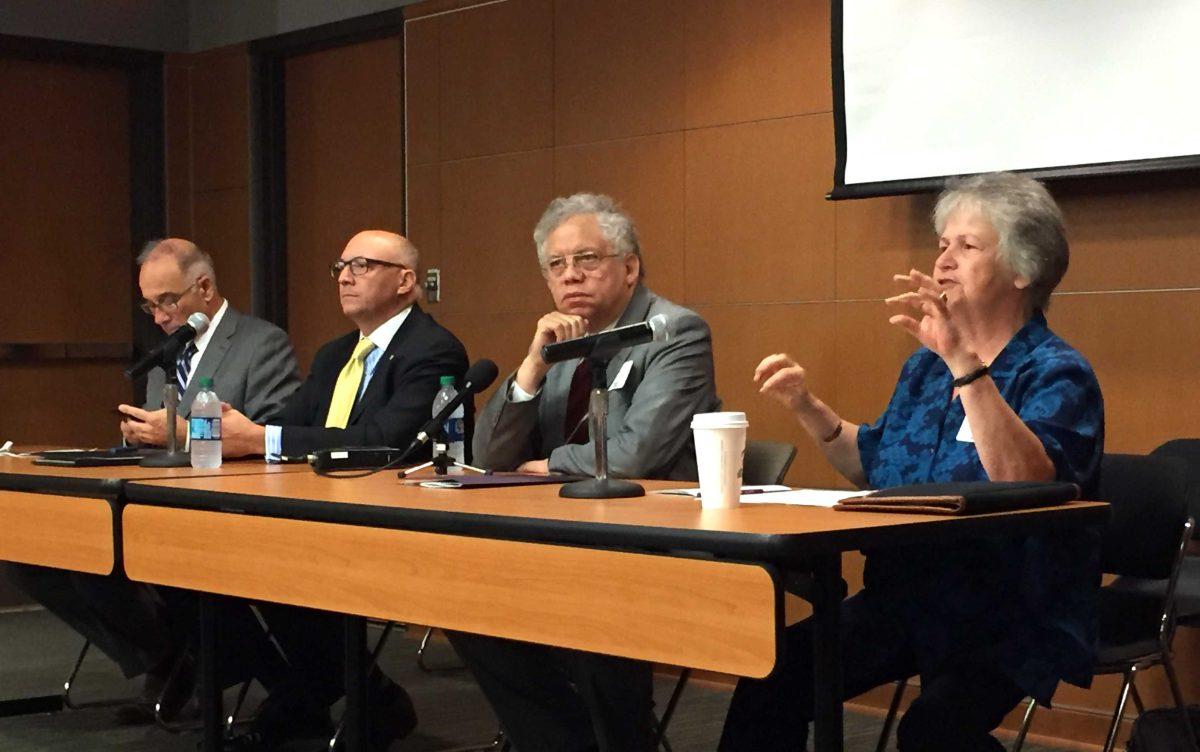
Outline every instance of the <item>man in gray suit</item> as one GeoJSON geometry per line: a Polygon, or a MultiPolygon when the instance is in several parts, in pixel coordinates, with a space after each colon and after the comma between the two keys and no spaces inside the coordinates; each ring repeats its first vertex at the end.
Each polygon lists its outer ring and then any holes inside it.
{"type": "MultiPolygon", "coordinates": [[[[477,420],[473,447],[476,463],[493,469],[590,474],[594,472],[594,448],[585,423],[591,378],[587,365],[578,360],[549,365],[540,357],[543,345],[642,321],[660,312],[668,317],[671,335],[667,342],[638,345],[614,356],[607,372],[609,385],[608,452],[610,474],[617,477],[695,480],[696,470],[690,425],[692,414],[718,410],[709,327],[697,314],[656,295],[643,285],[644,271],[634,223],[609,196],[578,194],[552,201],[533,232],[539,260],[556,308],[539,320],[528,353],[515,373],[497,390],[477,420]]],[[[654,748],[651,666],[643,662],[465,634],[451,634],[451,640],[476,677],[517,749],[523,752],[593,750],[651,752],[654,748]]]]}
{"type": "MultiPolygon", "coordinates": [[[[170,377],[179,385],[182,397],[175,429],[182,447],[186,432],[185,421],[201,377],[214,377],[214,388],[220,398],[248,414],[263,419],[271,416],[299,385],[295,358],[287,335],[275,325],[235,311],[219,293],[211,257],[188,240],[174,238],[149,242],[138,257],[142,307],[168,335],[178,328],[197,310],[209,316],[211,327],[182,352],[170,377]]],[[[171,673],[179,664],[196,612],[192,596],[180,591],[154,588],[132,582],[119,575],[105,577],[12,563],[5,568],[12,581],[111,657],[128,677],[146,674],[142,694],[136,703],[118,708],[118,720],[125,723],[148,723],[171,673]]],[[[164,371],[156,367],[149,376],[145,409],[121,404],[123,436],[132,444],[165,445],[167,425],[162,402],[164,371]]],[[[272,657],[248,611],[230,608],[224,629],[236,637],[226,661],[253,665],[254,670],[265,671],[272,657]]],[[[163,698],[167,716],[191,695],[190,681],[180,681],[169,698],[163,698]]]]}
{"type": "Polygon", "coordinates": [[[139,284],[144,300],[141,307],[168,336],[184,324],[194,312],[205,313],[211,321],[209,328],[182,350],[171,374],[158,367],[149,372],[145,408],[123,405],[118,408],[125,416],[120,427],[127,442],[142,445],[162,445],[166,443],[166,412],[163,408],[163,387],[167,377],[178,386],[180,394],[176,430],[181,447],[186,435],[186,419],[202,378],[212,378],[217,396],[253,420],[261,422],[272,416],[300,385],[294,354],[286,333],[275,325],[241,313],[231,307],[218,290],[212,258],[193,243],[176,237],[148,242],[139,257],[139,284]]]}

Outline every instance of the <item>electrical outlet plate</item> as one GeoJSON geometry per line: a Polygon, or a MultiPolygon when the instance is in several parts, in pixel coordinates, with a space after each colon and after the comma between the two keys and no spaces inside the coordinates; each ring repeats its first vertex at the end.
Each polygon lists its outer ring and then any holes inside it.
{"type": "Polygon", "coordinates": [[[425,285],[424,285],[427,303],[435,303],[439,302],[441,293],[440,274],[440,269],[436,268],[431,268],[426,271],[425,285]]]}

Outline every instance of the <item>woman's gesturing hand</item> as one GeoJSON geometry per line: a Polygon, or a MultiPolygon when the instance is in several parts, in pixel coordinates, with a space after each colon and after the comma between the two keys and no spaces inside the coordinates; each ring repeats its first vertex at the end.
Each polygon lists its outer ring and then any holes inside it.
{"type": "Polygon", "coordinates": [[[771,355],[763,359],[757,367],[754,376],[755,383],[759,385],[760,393],[775,399],[790,409],[798,412],[810,402],[811,394],[807,383],[806,370],[788,355],[780,353],[771,355]]]}
{"type": "Polygon", "coordinates": [[[963,328],[955,318],[946,294],[933,278],[914,269],[908,273],[894,275],[894,280],[909,285],[912,289],[908,292],[889,298],[885,302],[890,305],[909,306],[911,314],[898,314],[889,318],[889,323],[898,326],[908,332],[924,346],[939,355],[956,375],[962,375],[959,371],[968,371],[978,366],[979,360],[966,340],[963,328]]]}

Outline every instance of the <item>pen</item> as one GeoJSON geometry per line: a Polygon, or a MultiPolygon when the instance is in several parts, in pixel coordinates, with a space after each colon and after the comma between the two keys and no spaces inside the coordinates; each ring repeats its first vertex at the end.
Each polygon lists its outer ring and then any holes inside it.
{"type": "Polygon", "coordinates": [[[787,491],[792,489],[772,489],[752,488],[741,490],[741,495],[746,495],[782,492],[787,491]]]}

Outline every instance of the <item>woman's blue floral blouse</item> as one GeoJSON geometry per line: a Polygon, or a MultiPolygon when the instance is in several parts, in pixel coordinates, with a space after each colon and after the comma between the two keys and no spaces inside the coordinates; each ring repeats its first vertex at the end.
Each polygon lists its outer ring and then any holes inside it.
{"type": "MultiPolygon", "coordinates": [[[[898,613],[910,631],[921,673],[934,673],[963,659],[990,661],[1030,695],[1047,706],[1059,679],[1082,686],[1090,685],[1096,640],[1096,605],[1099,583],[1099,531],[1075,529],[1023,536],[973,539],[943,546],[919,545],[866,551],[865,592],[882,606],[898,613]]],[[[1103,448],[1104,414],[1100,387],[1089,362],[1050,330],[1039,311],[1019,331],[990,366],[991,377],[1005,400],[1040,440],[1056,469],[1057,479],[1081,485],[1084,498],[1094,498],[1103,448]]],[[[928,482],[987,480],[987,476],[965,423],[963,406],[952,397],[951,373],[939,356],[923,347],[907,360],[886,411],[873,425],[859,426],[858,443],[863,468],[871,488],[928,482]]]]}

